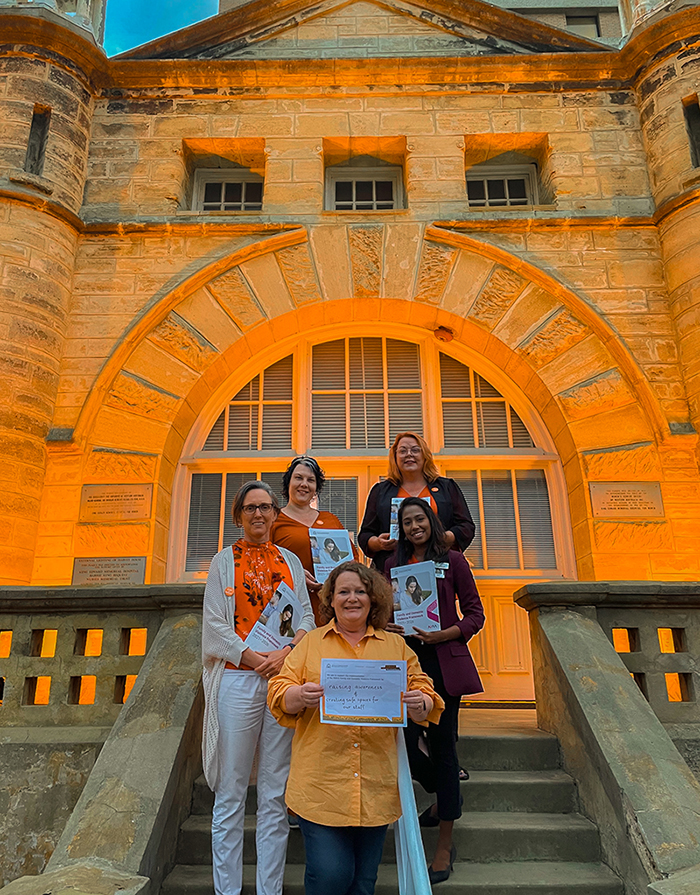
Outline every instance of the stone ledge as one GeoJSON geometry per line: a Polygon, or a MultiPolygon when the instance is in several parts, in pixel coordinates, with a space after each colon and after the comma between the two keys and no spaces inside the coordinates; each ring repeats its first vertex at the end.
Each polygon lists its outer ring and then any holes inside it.
{"type": "Polygon", "coordinates": [[[585,606],[661,608],[677,607],[682,608],[700,607],[700,582],[659,582],[645,580],[641,581],[605,581],[593,582],[561,581],[543,582],[526,585],[514,593],[514,602],[528,611],[542,607],[566,607],[585,606]]]}
{"type": "Polygon", "coordinates": [[[47,195],[52,195],[54,190],[53,185],[49,180],[39,175],[15,169],[9,172],[8,177],[10,182],[18,184],[35,189],[47,195]]]}
{"type": "Polygon", "coordinates": [[[82,613],[95,611],[154,610],[181,609],[201,609],[205,582],[199,583],[148,585],[94,588],[66,587],[0,587],[0,614],[55,613],[82,613]]]}

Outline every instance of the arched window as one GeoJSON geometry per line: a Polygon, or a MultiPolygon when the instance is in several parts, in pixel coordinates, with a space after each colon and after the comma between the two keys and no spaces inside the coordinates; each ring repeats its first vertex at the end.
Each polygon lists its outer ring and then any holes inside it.
{"type": "Polygon", "coordinates": [[[204,577],[213,554],[240,535],[229,517],[233,497],[243,482],[257,477],[269,483],[281,499],[281,476],[292,455],[312,452],[325,468],[329,479],[318,505],[335,513],[352,533],[357,531],[369,487],[386,473],[386,454],[397,432],[411,430],[423,433],[434,450],[439,469],[459,482],[476,523],[477,533],[467,555],[477,575],[519,577],[553,576],[566,564],[550,508],[551,481],[560,473],[560,462],[536,437],[504,395],[484,375],[430,342],[419,343],[386,337],[349,336],[315,344],[300,343],[295,350],[255,375],[232,397],[183,463],[186,469],[186,485],[180,492],[188,504],[187,525],[170,577],[188,580],[204,577]]]}

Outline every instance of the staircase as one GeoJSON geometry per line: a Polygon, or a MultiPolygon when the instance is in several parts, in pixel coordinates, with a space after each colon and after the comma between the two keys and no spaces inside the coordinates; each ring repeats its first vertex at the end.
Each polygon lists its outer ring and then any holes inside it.
{"type": "MultiPolygon", "coordinates": [[[[460,761],[469,769],[471,780],[462,784],[464,800],[463,814],[453,829],[458,858],[450,880],[435,887],[441,895],[544,895],[623,895],[622,883],[601,860],[597,826],[576,812],[577,798],[574,780],[560,768],[557,739],[532,727],[505,733],[464,735],[459,740],[460,761]]],[[[181,825],[176,866],[163,883],[162,895],[213,895],[210,830],[213,797],[202,777],[195,783],[191,816],[181,825]]],[[[294,827],[290,833],[285,880],[285,895],[303,895],[304,851],[300,830],[294,827]]],[[[247,809],[244,851],[244,894],[254,895],[255,883],[254,815],[256,797],[251,786],[247,809]]],[[[390,829],[378,878],[377,895],[397,895],[397,883],[393,837],[390,829]]],[[[438,830],[426,828],[423,832],[427,855],[432,856],[438,830]]],[[[415,787],[419,811],[430,803],[430,797],[415,787]]]]}

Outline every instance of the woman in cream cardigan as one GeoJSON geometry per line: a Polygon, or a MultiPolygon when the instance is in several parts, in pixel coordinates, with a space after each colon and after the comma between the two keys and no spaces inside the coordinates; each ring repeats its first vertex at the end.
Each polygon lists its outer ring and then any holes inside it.
{"type": "Polygon", "coordinates": [[[218,553],[211,562],[204,595],[203,632],[203,681],[205,700],[203,735],[203,762],[206,779],[215,796],[212,825],[213,872],[216,895],[240,895],[242,884],[242,853],[246,794],[256,748],[258,753],[257,795],[258,799],[256,838],[257,856],[256,895],[281,895],[289,825],[284,797],[289,765],[293,732],[278,725],[266,705],[268,680],[279,671],[285,658],[314,624],[303,568],[296,555],[271,543],[269,534],[280,508],[270,487],[262,481],[244,483],[233,501],[234,522],[243,527],[244,537],[218,553]],[[245,646],[245,639],[282,580],[292,588],[305,610],[292,644],[263,654],[245,646]]]}

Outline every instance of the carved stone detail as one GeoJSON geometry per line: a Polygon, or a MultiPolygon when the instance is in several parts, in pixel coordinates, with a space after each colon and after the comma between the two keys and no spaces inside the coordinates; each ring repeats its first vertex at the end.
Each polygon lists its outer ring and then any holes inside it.
{"type": "Polygon", "coordinates": [[[584,459],[587,477],[592,480],[613,481],[658,480],[661,476],[661,470],[659,460],[655,446],[651,442],[628,445],[607,450],[584,452],[584,459]]]}
{"type": "Polygon", "coordinates": [[[384,226],[380,225],[354,225],[349,227],[348,232],[354,293],[358,297],[379,297],[382,269],[384,226]]]}
{"type": "Polygon", "coordinates": [[[106,401],[108,405],[122,409],[154,419],[170,422],[174,417],[181,398],[160,388],[133,374],[122,370],[117,377],[106,401]]]}
{"type": "Polygon", "coordinates": [[[534,366],[538,368],[548,363],[584,339],[590,332],[586,325],[576,318],[567,309],[562,309],[551,317],[519,346],[519,350],[526,355],[534,366]]]}
{"type": "Polygon", "coordinates": [[[610,552],[639,553],[650,551],[671,552],[674,548],[671,529],[668,523],[647,521],[643,522],[601,522],[594,522],[595,541],[599,549],[610,552]]]}
{"type": "Polygon", "coordinates": [[[527,285],[527,281],[516,273],[503,267],[497,267],[482,288],[469,313],[469,317],[489,331],[498,323],[508,309],[515,301],[527,285]]]}
{"type": "Polygon", "coordinates": [[[277,252],[276,256],[291,295],[297,306],[307,303],[321,300],[320,288],[317,280],[315,267],[309,253],[308,244],[302,244],[283,249],[277,252]]]}
{"type": "Polygon", "coordinates": [[[416,285],[415,300],[437,304],[441,299],[453,268],[458,254],[457,250],[429,242],[424,242],[422,250],[416,285]]]}
{"type": "Polygon", "coordinates": [[[149,554],[150,523],[94,524],[83,524],[75,526],[74,544],[76,555],[91,556],[137,556],[149,554]]]}
{"type": "Polygon", "coordinates": [[[102,450],[93,448],[88,457],[84,481],[99,483],[107,481],[128,483],[133,482],[152,482],[155,476],[157,459],[156,455],[131,452],[122,452],[106,449],[102,450]]]}
{"type": "Polygon", "coordinates": [[[623,377],[617,369],[612,369],[567,389],[558,396],[569,419],[575,420],[632,403],[635,399],[623,377]]]}
{"type": "Polygon", "coordinates": [[[252,327],[261,321],[266,316],[257,301],[252,291],[239,268],[235,267],[210,282],[207,288],[215,298],[236,322],[242,330],[252,327]]]}
{"type": "Polygon", "coordinates": [[[197,372],[201,372],[209,366],[218,353],[216,348],[199,332],[175,312],[171,312],[163,321],[150,332],[148,338],[160,347],[197,372]]]}

